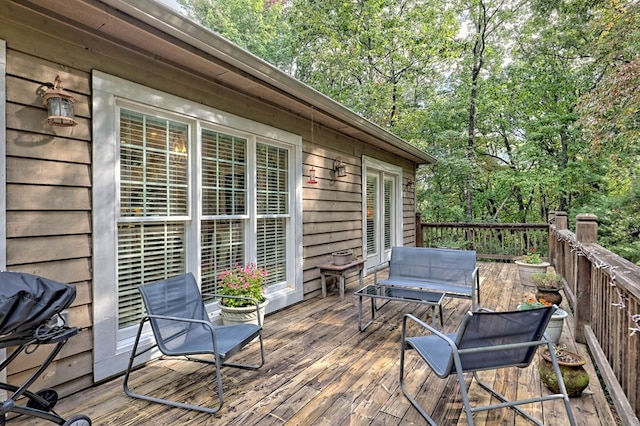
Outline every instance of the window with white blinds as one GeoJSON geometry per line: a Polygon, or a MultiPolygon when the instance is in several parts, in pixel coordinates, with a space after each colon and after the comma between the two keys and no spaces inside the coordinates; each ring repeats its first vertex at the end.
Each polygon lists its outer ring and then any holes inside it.
{"type": "Polygon", "coordinates": [[[384,182],[384,227],[384,249],[387,250],[391,249],[392,245],[393,232],[394,194],[394,186],[395,180],[385,177],[384,182]]]}
{"type": "MultiPolygon", "coordinates": [[[[136,324],[144,313],[137,288],[140,284],[164,279],[187,271],[186,244],[190,221],[189,206],[189,168],[190,158],[188,148],[189,125],[122,108],[120,114],[120,218],[118,230],[118,322],[120,329],[136,324]]],[[[203,293],[216,292],[218,274],[234,265],[254,262],[268,271],[267,285],[285,282],[287,278],[287,227],[290,219],[289,178],[289,149],[255,141],[255,149],[249,150],[249,138],[203,128],[200,135],[201,156],[200,203],[200,279],[203,293]],[[248,172],[257,177],[254,185],[247,182],[248,172]],[[255,152],[255,161],[247,161],[250,150],[255,152]],[[250,234],[246,229],[256,229],[255,238],[250,234]],[[255,205],[255,215],[251,215],[248,208],[255,205]],[[256,253],[249,261],[247,253],[256,253]],[[255,170],[249,170],[249,163],[255,170]]]]}
{"type": "Polygon", "coordinates": [[[368,175],[366,179],[366,237],[367,251],[368,255],[375,255],[378,251],[378,242],[377,238],[378,234],[377,227],[377,222],[378,204],[377,200],[378,188],[378,177],[373,175],[368,175]]]}
{"type": "Polygon", "coordinates": [[[246,162],[248,139],[211,130],[205,129],[201,133],[202,157],[202,208],[201,239],[201,283],[203,293],[211,293],[216,291],[217,279],[220,273],[236,264],[245,264],[245,229],[248,223],[246,174],[247,170],[246,162]]]}
{"type": "Polygon", "coordinates": [[[125,328],[138,322],[144,311],[137,288],[140,284],[160,280],[185,272],[185,224],[188,214],[188,156],[187,147],[188,125],[124,109],[120,109],[120,217],[118,227],[118,328],[125,328]]]}
{"type": "Polygon", "coordinates": [[[257,264],[267,270],[267,286],[286,281],[287,261],[286,251],[287,231],[287,224],[290,218],[289,183],[289,153],[287,149],[268,145],[263,143],[258,143],[256,147],[257,195],[256,207],[257,213],[257,264]]]}
{"type": "MultiPolygon", "coordinates": [[[[138,290],[139,285],[187,272],[193,273],[205,293],[215,291],[219,273],[235,264],[255,263],[268,270],[268,310],[276,310],[303,300],[303,282],[301,262],[296,262],[302,255],[302,139],[300,135],[94,70],[92,74],[92,108],[98,118],[92,121],[93,141],[92,147],[93,209],[93,296],[94,338],[94,380],[101,380],[123,371],[127,364],[136,330],[135,325],[144,314],[138,290]]],[[[208,306],[214,313],[218,305],[211,302],[208,306]]]]}

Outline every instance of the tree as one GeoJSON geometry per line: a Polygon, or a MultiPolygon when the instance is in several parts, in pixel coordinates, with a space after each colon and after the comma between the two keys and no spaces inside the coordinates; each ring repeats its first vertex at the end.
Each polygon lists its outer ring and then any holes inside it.
{"type": "Polygon", "coordinates": [[[291,46],[295,60],[294,76],[353,109],[358,113],[384,127],[392,130],[402,115],[413,110],[424,102],[425,96],[440,59],[449,55],[453,48],[452,41],[457,27],[453,11],[444,0],[426,2],[419,0],[356,0],[347,2],[339,0],[314,1],[310,0],[294,0],[291,7],[287,8],[287,16],[291,27],[297,30],[291,46]]]}
{"type": "Polygon", "coordinates": [[[178,0],[189,18],[215,31],[259,57],[286,70],[291,64],[291,59],[288,55],[289,28],[282,19],[284,0],[178,0]]]}

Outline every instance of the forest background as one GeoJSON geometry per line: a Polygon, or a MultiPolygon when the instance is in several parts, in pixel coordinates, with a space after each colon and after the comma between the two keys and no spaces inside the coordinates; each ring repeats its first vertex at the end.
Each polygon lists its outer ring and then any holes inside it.
{"type": "Polygon", "coordinates": [[[598,215],[600,244],[640,265],[640,24],[640,0],[178,0],[186,15],[437,158],[438,164],[420,167],[416,186],[418,209],[426,222],[545,223],[549,211],[567,211],[570,221],[580,212],[598,215]]]}

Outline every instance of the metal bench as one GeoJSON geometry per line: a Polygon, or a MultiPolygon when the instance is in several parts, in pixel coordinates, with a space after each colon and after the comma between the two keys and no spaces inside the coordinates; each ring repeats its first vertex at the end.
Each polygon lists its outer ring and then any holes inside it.
{"type": "Polygon", "coordinates": [[[392,249],[387,278],[379,281],[377,277],[377,267],[374,276],[374,282],[376,286],[389,286],[415,289],[433,293],[443,293],[449,297],[471,298],[472,310],[476,310],[476,306],[480,304],[479,270],[476,264],[476,252],[472,250],[466,250],[396,246],[392,249]]]}

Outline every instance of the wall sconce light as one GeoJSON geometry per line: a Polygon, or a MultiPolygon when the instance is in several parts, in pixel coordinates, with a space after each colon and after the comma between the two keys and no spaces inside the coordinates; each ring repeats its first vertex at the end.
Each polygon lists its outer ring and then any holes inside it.
{"type": "Polygon", "coordinates": [[[74,104],[76,100],[72,95],[63,90],[60,77],[58,75],[53,84],[49,83],[47,85],[49,86],[45,91],[43,95],[43,105],[47,107],[48,115],[46,122],[52,125],[57,126],[71,127],[79,124],[75,121],[74,108],[74,104]]]}
{"type": "Polygon", "coordinates": [[[308,183],[311,184],[317,184],[316,175],[316,171],[312,166],[309,171],[309,178],[308,183]]]}
{"type": "Polygon", "coordinates": [[[339,158],[335,160],[334,161],[334,169],[337,177],[343,177],[347,176],[346,165],[339,158]]]}
{"type": "Polygon", "coordinates": [[[415,189],[415,181],[413,177],[409,177],[407,180],[406,186],[406,190],[411,190],[415,189]]]}

